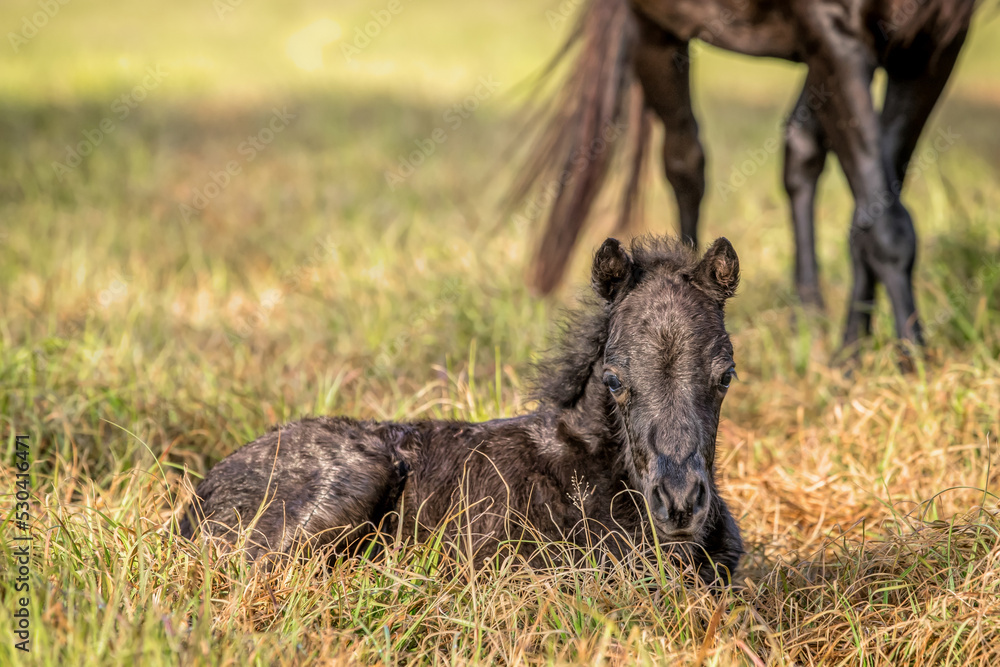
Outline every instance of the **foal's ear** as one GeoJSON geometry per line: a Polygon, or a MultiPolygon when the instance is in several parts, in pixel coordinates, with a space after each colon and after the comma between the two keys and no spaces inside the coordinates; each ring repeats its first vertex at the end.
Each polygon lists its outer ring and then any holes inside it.
{"type": "Polygon", "coordinates": [[[627,288],[631,286],[633,273],[633,263],[632,259],[619,241],[613,238],[608,238],[599,249],[595,255],[592,270],[592,285],[596,293],[605,300],[610,301],[627,288]]]}
{"type": "Polygon", "coordinates": [[[739,283],[739,262],[738,257],[731,243],[725,237],[720,237],[713,243],[695,269],[692,278],[696,285],[719,303],[723,303],[734,295],[739,283]]]}

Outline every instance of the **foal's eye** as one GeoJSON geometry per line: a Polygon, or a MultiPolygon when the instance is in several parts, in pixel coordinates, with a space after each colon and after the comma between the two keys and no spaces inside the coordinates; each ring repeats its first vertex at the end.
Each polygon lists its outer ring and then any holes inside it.
{"type": "Polygon", "coordinates": [[[736,376],[735,369],[731,368],[724,373],[721,377],[719,383],[719,389],[725,390],[729,388],[732,381],[736,376]]]}
{"type": "Polygon", "coordinates": [[[612,393],[616,393],[620,391],[623,386],[617,375],[609,372],[604,374],[603,379],[604,383],[612,393]]]}

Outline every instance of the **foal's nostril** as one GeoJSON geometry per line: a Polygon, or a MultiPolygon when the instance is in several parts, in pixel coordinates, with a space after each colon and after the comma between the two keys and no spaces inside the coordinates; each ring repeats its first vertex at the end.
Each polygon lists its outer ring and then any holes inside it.
{"type": "Polygon", "coordinates": [[[664,522],[669,522],[671,519],[671,502],[668,496],[661,488],[657,487],[653,491],[650,503],[650,510],[655,518],[664,522]]]}
{"type": "Polygon", "coordinates": [[[706,508],[708,501],[708,486],[703,480],[698,480],[689,490],[685,498],[683,494],[672,495],[669,488],[663,482],[652,491],[650,502],[650,509],[654,517],[675,530],[685,530],[691,526],[695,518],[700,516],[706,508]]]}
{"type": "Polygon", "coordinates": [[[696,484],[689,497],[688,505],[692,514],[698,514],[704,509],[707,501],[707,486],[704,481],[699,480],[696,484]]]}

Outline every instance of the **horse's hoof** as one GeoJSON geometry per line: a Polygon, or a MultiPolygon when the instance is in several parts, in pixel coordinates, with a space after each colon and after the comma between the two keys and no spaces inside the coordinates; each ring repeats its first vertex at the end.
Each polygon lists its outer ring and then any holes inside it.
{"type": "Polygon", "coordinates": [[[927,361],[932,359],[933,355],[929,354],[929,350],[924,346],[922,342],[916,342],[908,340],[899,340],[896,345],[899,357],[898,364],[900,371],[904,374],[912,374],[917,372],[918,366],[927,361]]]}
{"type": "Polygon", "coordinates": [[[845,342],[841,346],[834,354],[831,360],[830,366],[841,369],[845,379],[851,379],[861,364],[861,345],[859,341],[849,343],[845,342]]]}

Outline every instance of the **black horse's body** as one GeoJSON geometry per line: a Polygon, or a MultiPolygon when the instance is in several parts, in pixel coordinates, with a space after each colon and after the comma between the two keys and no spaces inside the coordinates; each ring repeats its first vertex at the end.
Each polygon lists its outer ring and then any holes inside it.
{"type": "Polygon", "coordinates": [[[536,261],[533,282],[544,292],[559,282],[571,249],[611,164],[613,151],[604,148],[609,128],[631,120],[633,142],[632,175],[624,200],[623,223],[634,209],[650,130],[648,110],[664,125],[663,166],[676,195],[682,237],[696,246],[700,206],[705,192],[704,155],[691,105],[689,42],[696,38],[731,51],[803,62],[809,67],[803,90],[786,125],[784,183],[790,200],[796,246],[795,281],[802,301],[822,308],[813,226],[816,187],[829,149],[838,156],[856,201],[850,235],[854,278],[844,338],[846,346],[869,332],[876,284],[883,283],[892,305],[898,337],[919,343],[923,342],[910,279],[916,255],[916,235],[910,214],[900,200],[907,165],[928,118],[947,83],[968,31],[976,0],[590,0],[571,39],[581,42],[578,60],[556,105],[552,120],[513,189],[514,203],[528,200],[539,189],[556,194],[536,261]],[[887,86],[881,111],[875,108],[870,86],[876,68],[886,70],[887,86]]]}
{"type": "Polygon", "coordinates": [[[595,259],[594,280],[601,302],[569,328],[561,351],[540,370],[539,409],[525,416],[479,423],[428,421],[409,423],[364,422],[341,418],[308,419],[275,429],[219,462],[198,487],[196,500],[181,523],[181,534],[191,537],[197,528],[235,543],[245,530],[250,557],[291,553],[301,539],[313,546],[349,547],[381,526],[384,534],[424,537],[443,525],[452,543],[481,562],[507,540],[530,559],[540,543],[559,540],[586,547],[599,546],[620,555],[656,532],[661,542],[688,545],[675,547],[708,580],[733,573],[743,552],[737,524],[717,491],[713,469],[719,409],[732,374],[732,349],[723,325],[722,306],[735,287],[739,269],[732,248],[722,239],[699,263],[685,248],[661,241],[633,247],[634,260],[617,242],[608,241],[595,259]]]}

